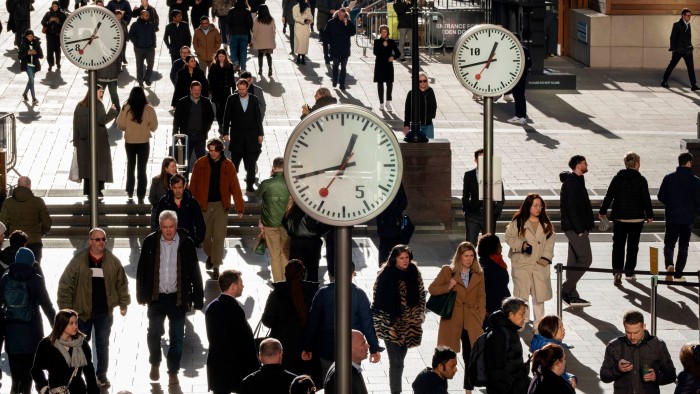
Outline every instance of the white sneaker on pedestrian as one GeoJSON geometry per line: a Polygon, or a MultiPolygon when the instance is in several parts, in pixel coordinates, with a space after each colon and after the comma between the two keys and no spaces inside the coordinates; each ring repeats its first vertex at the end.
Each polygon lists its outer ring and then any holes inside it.
{"type": "Polygon", "coordinates": [[[387,101],[386,104],[386,109],[388,112],[392,112],[393,111],[393,107],[392,106],[391,101],[387,101]]]}
{"type": "Polygon", "coordinates": [[[521,118],[515,116],[507,120],[507,122],[512,123],[519,124],[521,118]]]}
{"type": "Polygon", "coordinates": [[[380,103],[379,108],[382,112],[383,111],[385,110],[385,106],[384,103],[380,103]]]}
{"type": "Polygon", "coordinates": [[[513,99],[511,94],[507,94],[503,96],[504,101],[508,103],[513,102],[513,99]]]}
{"type": "Polygon", "coordinates": [[[674,277],[674,281],[677,282],[685,282],[687,281],[685,277],[683,276],[679,277],[674,277]]]}
{"type": "Polygon", "coordinates": [[[517,124],[524,125],[528,124],[527,123],[527,118],[525,117],[521,117],[523,118],[519,118],[517,124]]]}

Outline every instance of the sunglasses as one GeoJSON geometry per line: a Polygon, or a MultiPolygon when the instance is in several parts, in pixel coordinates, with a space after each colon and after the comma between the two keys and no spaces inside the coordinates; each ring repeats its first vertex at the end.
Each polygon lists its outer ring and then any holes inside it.
{"type": "Polygon", "coordinates": [[[419,80],[419,83],[426,83],[429,81],[425,80],[419,80]]]}
{"type": "Polygon", "coordinates": [[[103,237],[101,238],[93,238],[90,240],[94,241],[101,242],[106,242],[107,238],[103,237]]]}

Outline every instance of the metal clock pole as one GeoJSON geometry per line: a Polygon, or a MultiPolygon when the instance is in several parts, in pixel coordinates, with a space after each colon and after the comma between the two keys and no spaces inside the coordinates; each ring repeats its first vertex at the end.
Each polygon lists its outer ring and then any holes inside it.
{"type": "Polygon", "coordinates": [[[484,229],[483,233],[494,233],[493,222],[492,222],[494,213],[493,210],[493,139],[493,107],[494,97],[484,97],[484,131],[483,136],[484,144],[483,170],[484,196],[483,200],[484,214],[484,229]]]}
{"type": "Polygon", "coordinates": [[[336,227],[335,242],[336,282],[335,288],[336,294],[335,303],[335,334],[336,390],[338,394],[348,394],[352,393],[351,334],[351,290],[352,273],[350,269],[352,246],[352,226],[336,227]]]}
{"type": "Polygon", "coordinates": [[[98,227],[98,184],[99,184],[97,172],[97,91],[96,70],[89,70],[88,77],[90,114],[89,119],[90,131],[89,135],[90,157],[90,188],[89,193],[91,224],[91,229],[98,227]]]}

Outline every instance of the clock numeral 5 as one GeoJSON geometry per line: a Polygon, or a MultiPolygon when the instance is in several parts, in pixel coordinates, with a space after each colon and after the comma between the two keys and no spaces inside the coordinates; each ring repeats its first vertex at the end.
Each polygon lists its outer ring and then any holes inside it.
{"type": "Polygon", "coordinates": [[[365,197],[364,185],[356,185],[356,193],[355,197],[358,199],[361,199],[365,197]]]}

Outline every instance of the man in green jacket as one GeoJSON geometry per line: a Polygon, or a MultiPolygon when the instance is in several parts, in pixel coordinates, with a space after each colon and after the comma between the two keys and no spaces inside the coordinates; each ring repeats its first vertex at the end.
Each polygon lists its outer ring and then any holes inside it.
{"type": "Polygon", "coordinates": [[[263,228],[266,245],[269,253],[272,278],[274,282],[280,282],[285,280],[284,273],[284,269],[289,259],[290,243],[290,239],[286,231],[282,225],[282,220],[290,200],[290,194],[284,178],[283,167],[283,157],[278,157],[273,160],[273,165],[270,178],[263,181],[255,192],[255,196],[262,199],[262,208],[261,221],[263,228]]]}
{"type": "Polygon", "coordinates": [[[121,315],[125,316],[127,312],[127,307],[130,303],[130,296],[128,288],[128,281],[123,267],[119,259],[106,249],[106,232],[99,228],[94,228],[89,233],[89,248],[77,253],[66,267],[59,281],[59,286],[57,294],[57,302],[60,309],[73,309],[79,314],[79,330],[86,334],[89,342],[94,326],[95,331],[97,363],[96,372],[98,385],[103,388],[108,388],[110,384],[107,375],[109,360],[109,341],[113,319],[113,309],[119,305],[121,315]]]}
{"type": "Polygon", "coordinates": [[[45,204],[42,198],[35,196],[31,190],[31,179],[25,176],[21,176],[18,180],[17,185],[11,197],[4,202],[0,214],[0,222],[4,223],[7,228],[7,234],[11,234],[14,230],[21,230],[27,234],[28,240],[26,247],[30,249],[34,253],[36,262],[41,263],[43,245],[42,240],[42,236],[47,234],[50,230],[52,225],[52,221],[45,204]]]}

